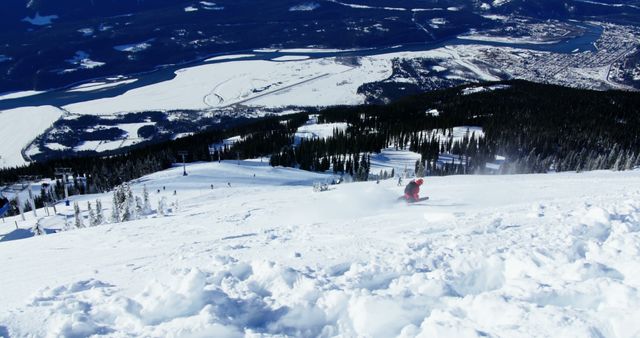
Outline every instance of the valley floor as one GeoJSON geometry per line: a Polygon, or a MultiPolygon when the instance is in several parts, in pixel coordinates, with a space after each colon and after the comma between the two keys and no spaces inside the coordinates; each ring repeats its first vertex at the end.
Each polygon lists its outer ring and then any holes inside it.
{"type": "MultiPolygon", "coordinates": [[[[94,335],[156,337],[337,337],[637,337],[640,333],[640,181],[639,171],[572,173],[539,175],[427,177],[422,190],[431,200],[410,206],[396,201],[404,189],[394,180],[334,185],[326,192],[312,192],[312,183],[332,180],[331,176],[269,166],[256,161],[193,164],[187,168],[190,174],[184,178],[180,167],[141,178],[133,187],[138,195],[146,183],[154,202],[162,196],[177,204],[172,213],[124,223],[103,225],[14,241],[0,241],[0,336],[21,337],[27,336],[78,337],[94,335]]],[[[61,215],[40,221],[51,229],[62,223],[61,215]]],[[[11,231],[13,218],[0,225],[0,234],[11,231]]],[[[111,198],[109,194],[100,197],[108,210],[111,198]]]]}

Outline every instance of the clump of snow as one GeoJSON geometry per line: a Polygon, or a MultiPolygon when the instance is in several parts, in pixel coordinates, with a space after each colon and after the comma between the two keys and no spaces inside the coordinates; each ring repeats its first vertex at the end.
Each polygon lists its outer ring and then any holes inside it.
{"type": "Polygon", "coordinates": [[[0,54],[0,62],[4,62],[12,60],[12,58],[5,55],[0,54]]]}
{"type": "Polygon", "coordinates": [[[316,2],[309,2],[297,5],[296,5],[289,8],[289,11],[312,11],[320,7],[320,4],[316,2]]]}
{"type": "Polygon", "coordinates": [[[53,21],[53,20],[58,19],[58,15],[54,15],[42,16],[37,12],[34,17],[26,17],[22,19],[23,22],[27,22],[33,25],[40,26],[50,25],[53,21]]]}
{"type": "Polygon", "coordinates": [[[193,6],[187,6],[189,7],[185,7],[184,10],[186,12],[193,12],[198,11],[198,8],[193,6]]]}

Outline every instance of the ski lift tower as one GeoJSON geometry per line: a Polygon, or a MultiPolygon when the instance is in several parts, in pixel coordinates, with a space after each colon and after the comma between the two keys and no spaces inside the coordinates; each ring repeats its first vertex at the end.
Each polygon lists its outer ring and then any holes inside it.
{"type": "Polygon", "coordinates": [[[186,171],[186,163],[185,158],[188,154],[188,152],[186,151],[178,151],[178,153],[177,154],[182,157],[183,167],[183,176],[187,176],[188,175],[186,171]]]}
{"type": "Polygon", "coordinates": [[[68,197],[69,197],[67,184],[68,182],[68,175],[72,174],[72,170],[71,168],[67,168],[59,167],[60,168],[55,168],[55,175],[58,176],[62,176],[64,188],[65,198],[65,205],[68,206],[70,205],[68,197]]]}

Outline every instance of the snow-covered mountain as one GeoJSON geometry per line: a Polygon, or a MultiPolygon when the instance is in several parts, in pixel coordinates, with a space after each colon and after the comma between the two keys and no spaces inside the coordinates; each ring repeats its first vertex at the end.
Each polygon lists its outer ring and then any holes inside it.
{"type": "MultiPolygon", "coordinates": [[[[137,195],[147,186],[153,207],[164,196],[168,210],[164,217],[154,212],[138,220],[79,229],[12,241],[28,230],[14,230],[14,220],[21,229],[33,226],[36,220],[30,213],[25,221],[11,217],[1,224],[0,257],[0,336],[18,337],[37,336],[64,337],[106,336],[177,337],[409,337],[637,337],[640,333],[640,278],[640,171],[504,176],[427,177],[421,193],[431,200],[413,206],[395,201],[404,189],[395,180],[332,185],[325,192],[313,192],[312,183],[334,180],[332,176],[269,166],[259,160],[190,164],[184,177],[180,166],[142,178],[132,184],[137,195]]],[[[416,158],[411,153],[393,152],[371,159],[375,166],[395,167],[399,172],[416,158]]],[[[73,208],[58,205],[58,216],[44,217],[44,210],[38,210],[39,224],[46,229],[60,228],[73,208]]],[[[85,209],[86,201],[101,199],[109,216],[111,194],[73,197],[85,209]]]]}
{"type": "Polygon", "coordinates": [[[7,0],[0,15],[0,129],[0,135],[20,134],[14,141],[0,146],[0,168],[22,165],[45,158],[125,150],[132,146],[196,132],[203,126],[217,127],[222,119],[254,118],[303,106],[324,106],[367,103],[381,104],[417,93],[478,82],[515,79],[600,90],[616,89],[633,90],[640,88],[640,7],[632,0],[609,2],[574,0],[437,0],[349,0],[280,0],[257,2],[253,0],[188,1],[184,0],[130,1],[103,0],[7,0]],[[34,114],[43,121],[30,126],[34,114]]]}

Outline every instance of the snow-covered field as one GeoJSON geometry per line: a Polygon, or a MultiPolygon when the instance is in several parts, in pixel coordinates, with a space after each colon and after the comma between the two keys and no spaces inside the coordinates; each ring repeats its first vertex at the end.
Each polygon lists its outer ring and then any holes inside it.
{"type": "MultiPolygon", "coordinates": [[[[190,164],[186,178],[179,167],[142,178],[133,186],[137,194],[146,183],[154,204],[162,195],[179,206],[169,215],[12,241],[0,241],[0,335],[15,337],[35,336],[70,337],[94,335],[160,337],[335,337],[637,337],[640,333],[640,172],[600,172],[539,175],[428,177],[422,191],[432,199],[411,207],[394,201],[403,191],[394,180],[336,185],[326,192],[314,193],[310,184],[330,177],[293,169],[271,168],[257,161],[190,164]]],[[[63,219],[59,216],[42,219],[44,227],[59,227],[63,219]]],[[[99,197],[109,209],[110,195],[79,197],[80,202],[99,197]]],[[[14,218],[0,224],[0,234],[12,231],[14,218]]],[[[31,213],[21,227],[34,224],[31,213]]],[[[71,209],[58,206],[60,214],[71,213],[71,209]]]]}
{"type": "Polygon", "coordinates": [[[120,96],[72,104],[64,107],[71,112],[82,114],[112,114],[120,112],[181,109],[198,109],[219,108],[241,103],[256,106],[278,107],[286,105],[308,106],[313,105],[357,104],[364,101],[364,97],[356,92],[358,87],[364,83],[383,79],[391,75],[390,63],[364,59],[361,66],[345,65],[335,58],[291,61],[233,61],[204,65],[177,70],[175,79],[131,90],[120,96]]]}
{"type": "MultiPolygon", "coordinates": [[[[111,127],[116,127],[124,131],[125,135],[121,139],[115,140],[85,141],[80,145],[75,147],[74,150],[79,151],[91,151],[102,152],[121,148],[142,142],[145,139],[138,137],[138,131],[141,127],[154,125],[154,122],[144,122],[140,123],[128,123],[115,125],[111,127]]],[[[112,126],[96,126],[98,127],[107,128],[112,126]]]]}
{"type": "MultiPolygon", "coordinates": [[[[360,57],[357,64],[334,57],[311,59],[303,55],[294,55],[282,56],[271,61],[259,60],[234,60],[234,58],[245,58],[248,54],[228,55],[212,58],[207,61],[226,60],[222,62],[191,67],[178,70],[174,79],[131,90],[117,97],[94,100],[68,105],[63,107],[73,113],[102,115],[136,111],[221,108],[239,104],[256,107],[276,108],[286,106],[325,106],[361,104],[366,98],[357,90],[363,84],[388,79],[392,74],[392,59],[430,58],[439,60],[452,67],[460,67],[467,70],[477,78],[488,81],[494,81],[499,79],[472,62],[476,51],[469,46],[450,46],[424,52],[402,52],[360,57]]],[[[307,49],[300,49],[295,52],[310,51],[307,49]]]]}
{"type": "Polygon", "coordinates": [[[333,136],[335,130],[341,131],[345,131],[349,125],[346,123],[327,123],[321,124],[317,123],[317,116],[312,116],[310,120],[306,123],[298,128],[295,134],[296,139],[295,143],[299,143],[300,139],[313,139],[318,138],[325,139],[333,136]]]}
{"type": "Polygon", "coordinates": [[[63,115],[61,110],[51,106],[42,106],[40,107],[26,107],[0,111],[0,135],[2,135],[2,141],[0,141],[0,167],[9,167],[23,165],[27,163],[23,158],[21,154],[21,150],[31,143],[34,139],[52,125],[57,120],[63,115]]]}

